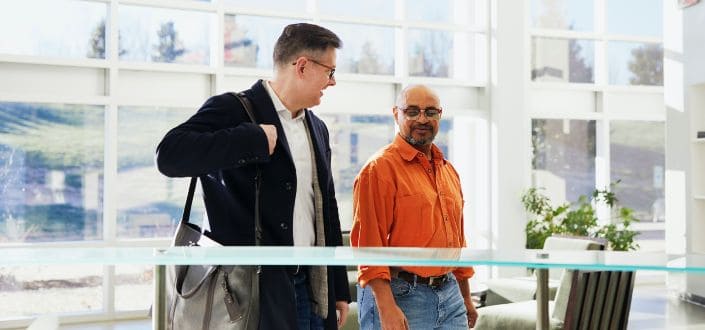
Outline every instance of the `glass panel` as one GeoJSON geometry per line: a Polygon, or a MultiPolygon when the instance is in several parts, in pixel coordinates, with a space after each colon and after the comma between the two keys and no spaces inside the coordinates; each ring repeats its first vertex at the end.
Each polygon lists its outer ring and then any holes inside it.
{"type": "Polygon", "coordinates": [[[210,43],[215,31],[214,14],[192,11],[131,6],[119,6],[120,38],[120,59],[127,61],[177,63],[188,64],[210,64],[210,43]]]}
{"type": "Polygon", "coordinates": [[[662,0],[606,0],[607,10],[607,32],[614,34],[624,34],[648,36],[662,36],[662,25],[663,9],[662,0]]]}
{"type": "Polygon", "coordinates": [[[608,42],[609,69],[609,80],[610,84],[625,85],[646,85],[663,86],[663,48],[661,44],[650,44],[626,42],[608,42]]]}
{"type": "Polygon", "coordinates": [[[381,27],[369,25],[363,25],[332,23],[324,23],[324,25],[339,36],[343,42],[343,47],[338,51],[337,68],[336,72],[351,73],[377,74],[394,75],[394,67],[395,37],[394,28],[388,27],[381,27]]]}
{"type": "MultiPolygon", "coordinates": [[[[324,15],[344,16],[362,18],[391,19],[395,18],[394,5],[394,1],[384,0],[383,1],[375,0],[319,0],[319,13],[324,15]]],[[[347,41],[343,39],[345,43],[347,41]]]]}
{"type": "Polygon", "coordinates": [[[534,187],[544,187],[554,203],[558,204],[567,201],[577,201],[580,195],[590,196],[595,186],[595,158],[596,154],[595,139],[595,121],[550,119],[532,119],[532,140],[533,152],[532,165],[534,176],[534,187]]]}
{"type": "Polygon", "coordinates": [[[611,181],[621,180],[615,190],[621,204],[633,209],[635,217],[644,222],[664,222],[664,177],[665,155],[665,130],[663,122],[611,121],[610,140],[611,181]]]}
{"type": "Polygon", "coordinates": [[[592,31],[594,18],[594,4],[592,0],[533,0],[531,3],[532,27],[552,29],[564,29],[582,31],[592,31]]]}
{"type": "Polygon", "coordinates": [[[408,63],[409,76],[447,77],[451,77],[451,73],[453,69],[453,33],[444,31],[413,29],[408,29],[408,63]]]}
{"type": "Polygon", "coordinates": [[[0,103],[0,242],[28,242],[82,240],[95,240],[102,238],[104,133],[104,108],[100,106],[8,103],[0,103]]]}
{"type": "Polygon", "coordinates": [[[0,1],[0,53],[19,55],[47,56],[73,58],[105,58],[105,23],[107,8],[106,3],[75,1],[42,0],[44,1],[0,1]]]}
{"type": "Polygon", "coordinates": [[[571,39],[559,39],[534,37],[532,40],[532,81],[553,82],[588,83],[594,83],[594,41],[571,39]]]}
{"type": "MultiPolygon", "coordinates": [[[[181,218],[189,184],[189,178],[168,178],[159,173],[154,164],[155,151],[159,142],[169,129],[186,120],[194,111],[189,109],[121,107],[118,113],[118,169],[117,192],[117,236],[123,238],[138,238],[169,237],[173,235],[176,225],[181,218]]],[[[191,221],[197,224],[202,223],[204,211],[201,200],[198,196],[194,198],[191,221]]]]}
{"type": "Polygon", "coordinates": [[[102,310],[102,265],[78,265],[73,264],[69,265],[35,265],[16,267],[0,266],[0,301],[4,302],[0,311],[0,320],[6,320],[50,314],[81,313],[102,310]]]}
{"type": "MultiPolygon", "coordinates": [[[[270,246],[265,249],[261,247],[228,246],[207,248],[199,247],[175,247],[159,249],[143,247],[73,248],[52,247],[48,248],[9,248],[0,255],[0,265],[34,265],[44,263],[55,263],[59,260],[69,260],[73,263],[90,264],[130,264],[138,260],[143,263],[154,264],[175,264],[290,265],[373,265],[396,266],[410,265],[429,266],[465,266],[490,265],[506,267],[560,268],[625,270],[657,270],[670,271],[705,272],[705,255],[696,253],[688,254],[669,254],[659,253],[599,251],[551,251],[550,253],[519,249],[512,250],[482,249],[415,248],[407,247],[385,248],[315,247],[270,246]]],[[[83,268],[76,273],[88,273],[83,268]]]]}
{"type": "Polygon", "coordinates": [[[406,18],[410,20],[451,23],[453,16],[452,6],[450,0],[408,0],[406,3],[406,18]]]}
{"type": "Polygon", "coordinates": [[[277,39],[286,25],[299,22],[295,20],[254,16],[236,15],[225,15],[224,40],[224,57],[225,65],[243,67],[253,67],[267,69],[273,68],[273,61],[272,59],[273,49],[277,39]]]}
{"type": "Polygon", "coordinates": [[[154,299],[153,278],[153,266],[149,265],[116,265],[114,281],[115,289],[115,307],[116,311],[149,310],[154,299]]]}
{"type": "Polygon", "coordinates": [[[225,4],[249,9],[259,9],[270,10],[284,13],[289,12],[306,12],[307,5],[306,0],[271,0],[263,1],[241,0],[224,0],[225,4]]]}
{"type": "Polygon", "coordinates": [[[330,139],[332,154],[331,164],[335,185],[342,231],[350,230],[352,226],[352,190],[354,180],[367,159],[384,146],[390,143],[394,137],[394,121],[392,115],[362,115],[340,114],[320,114],[321,118],[325,121],[331,133],[330,139]]]}

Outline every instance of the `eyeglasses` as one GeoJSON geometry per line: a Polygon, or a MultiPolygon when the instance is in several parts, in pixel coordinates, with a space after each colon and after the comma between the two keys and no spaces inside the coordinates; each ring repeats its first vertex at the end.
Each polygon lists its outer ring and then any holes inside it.
{"type": "MultiPolygon", "coordinates": [[[[310,58],[305,58],[308,60],[325,68],[329,70],[328,77],[329,80],[334,79],[334,75],[336,70],[336,68],[327,65],[319,62],[315,60],[310,58]]],[[[296,66],[296,62],[295,62],[291,64],[296,66]]]]}
{"type": "Polygon", "coordinates": [[[432,120],[439,120],[441,116],[442,110],[443,109],[430,107],[425,109],[421,109],[416,106],[409,106],[405,108],[398,108],[403,112],[405,116],[408,120],[417,120],[422,113],[427,119],[432,120]]]}

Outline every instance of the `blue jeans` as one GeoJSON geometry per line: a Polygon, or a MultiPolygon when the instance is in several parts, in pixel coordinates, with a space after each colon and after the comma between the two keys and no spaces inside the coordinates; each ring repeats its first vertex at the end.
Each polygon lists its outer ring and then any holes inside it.
{"type": "Polygon", "coordinates": [[[322,318],[314,313],[311,307],[312,302],[310,296],[311,291],[306,269],[305,269],[292,276],[292,281],[295,287],[295,291],[298,319],[298,330],[324,330],[324,322],[322,318]]]}
{"type": "MultiPolygon", "coordinates": [[[[411,284],[399,278],[392,278],[390,284],[396,303],[404,313],[408,321],[410,330],[447,329],[468,329],[467,311],[456,280],[451,273],[449,280],[436,289],[424,284],[411,284]]],[[[358,300],[360,329],[365,330],[381,329],[379,313],[370,285],[360,289],[358,284],[358,300]]]]}

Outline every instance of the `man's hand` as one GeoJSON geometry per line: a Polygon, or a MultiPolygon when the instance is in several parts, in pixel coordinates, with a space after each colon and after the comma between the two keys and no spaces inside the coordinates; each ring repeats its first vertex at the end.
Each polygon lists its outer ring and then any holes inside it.
{"type": "Polygon", "coordinates": [[[468,324],[468,328],[474,328],[477,320],[478,318],[478,313],[473,302],[472,303],[472,299],[464,299],[464,301],[467,311],[468,324]]]}
{"type": "Polygon", "coordinates": [[[265,124],[258,125],[262,128],[267,138],[268,142],[269,151],[269,155],[272,155],[275,149],[277,138],[277,131],[275,125],[265,124]]]}
{"type": "Polygon", "coordinates": [[[349,305],[347,301],[336,301],[336,309],[338,313],[338,317],[337,322],[338,328],[341,328],[345,323],[349,310],[349,305]]]}
{"type": "Polygon", "coordinates": [[[378,302],[378,306],[380,317],[380,322],[382,330],[409,330],[409,326],[408,321],[405,316],[403,312],[393,300],[392,300],[391,304],[383,307],[378,302]]]}
{"type": "Polygon", "coordinates": [[[408,330],[409,326],[408,321],[403,312],[396,303],[388,281],[383,279],[373,279],[368,284],[372,289],[380,316],[380,323],[382,330],[408,330]]]}

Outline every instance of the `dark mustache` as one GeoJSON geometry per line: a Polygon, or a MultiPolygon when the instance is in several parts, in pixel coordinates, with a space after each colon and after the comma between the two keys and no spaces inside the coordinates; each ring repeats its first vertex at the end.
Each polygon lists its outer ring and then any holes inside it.
{"type": "Polygon", "coordinates": [[[427,124],[418,124],[413,126],[413,129],[423,129],[432,130],[432,126],[427,124]]]}

